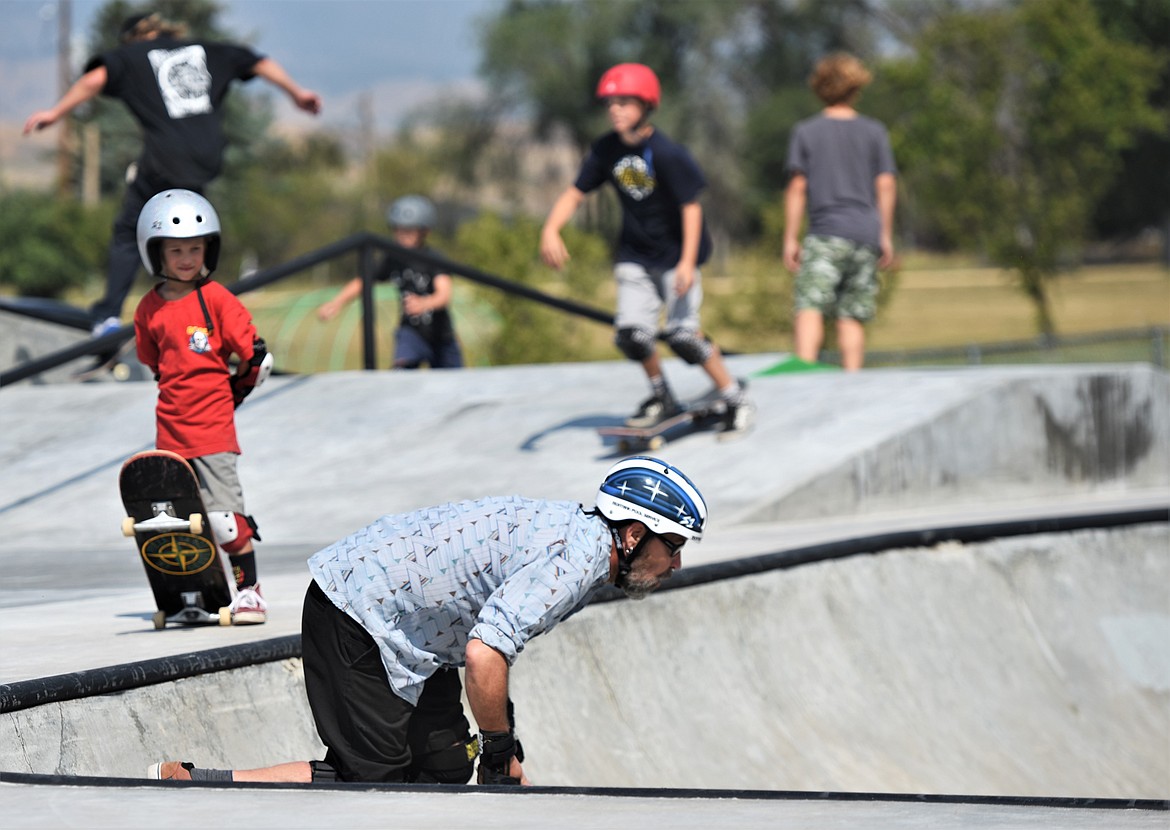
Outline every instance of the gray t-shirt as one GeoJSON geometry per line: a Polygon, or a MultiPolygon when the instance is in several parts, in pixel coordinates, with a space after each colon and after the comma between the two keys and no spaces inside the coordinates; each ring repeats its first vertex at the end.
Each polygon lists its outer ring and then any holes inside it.
{"type": "Polygon", "coordinates": [[[878,248],[880,244],[880,222],[877,210],[875,180],[879,174],[897,172],[886,128],[878,121],[861,115],[848,119],[836,119],[820,114],[797,123],[790,138],[786,167],[790,175],[800,173],[807,178],[807,209],[809,217],[808,233],[840,237],[878,248]]]}

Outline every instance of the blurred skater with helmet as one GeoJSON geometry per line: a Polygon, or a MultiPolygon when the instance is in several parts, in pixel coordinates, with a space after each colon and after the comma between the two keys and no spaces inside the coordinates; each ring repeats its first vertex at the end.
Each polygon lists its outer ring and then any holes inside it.
{"type": "MultiPolygon", "coordinates": [[[[436,369],[463,367],[463,357],[454,329],[450,310],[453,294],[453,280],[450,276],[418,262],[402,263],[389,253],[376,271],[374,279],[380,282],[390,282],[398,289],[401,299],[401,320],[396,333],[392,367],[398,369],[416,369],[425,364],[436,369]]],[[[429,253],[427,238],[436,221],[436,211],[432,202],[424,196],[408,195],[394,201],[386,215],[396,243],[406,249],[429,253]]],[[[323,321],[333,318],[350,302],[362,295],[362,277],[354,277],[330,300],[318,307],[317,316],[323,321]]]]}
{"type": "Polygon", "coordinates": [[[662,101],[659,79],[647,65],[624,62],[605,71],[596,87],[596,96],[605,106],[612,130],[597,140],[584,160],[574,183],[560,194],[548,216],[541,232],[540,251],[545,264],[560,271],[571,259],[560,232],[589,194],[609,181],[616,190],[622,207],[622,226],[617,245],[614,272],[617,283],[615,344],[626,357],[641,364],[650,386],[650,395],[625,422],[632,427],[650,427],[682,411],[662,369],[657,349],[660,316],[664,314],[663,338],[674,353],[688,364],[700,366],[713,382],[713,392],[727,404],[721,430],[726,438],[747,431],[753,422],[754,408],[741,384],[729,374],[719,349],[699,328],[702,293],[700,267],[710,256],[711,244],[699,198],[706,185],[705,177],[689,151],[652,125],[651,117],[662,101]]]}

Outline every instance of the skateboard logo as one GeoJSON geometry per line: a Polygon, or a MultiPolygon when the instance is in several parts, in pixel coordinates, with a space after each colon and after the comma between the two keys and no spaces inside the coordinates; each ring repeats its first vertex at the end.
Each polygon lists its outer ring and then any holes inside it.
{"type": "Polygon", "coordinates": [[[191,351],[200,354],[205,354],[211,350],[208,332],[206,328],[198,326],[188,326],[187,331],[189,338],[188,344],[191,351]]]}
{"type": "Polygon", "coordinates": [[[152,537],[142,545],[141,554],[146,564],[155,570],[168,575],[187,576],[201,572],[216,561],[216,549],[208,540],[196,535],[178,532],[179,533],[165,533],[152,537]]]}

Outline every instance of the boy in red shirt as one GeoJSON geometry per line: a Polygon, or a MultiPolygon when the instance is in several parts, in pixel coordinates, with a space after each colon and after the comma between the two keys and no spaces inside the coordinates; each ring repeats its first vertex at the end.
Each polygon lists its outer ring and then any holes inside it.
{"type": "Polygon", "coordinates": [[[257,337],[248,311],[234,295],[208,277],[217,265],[220,246],[220,224],[215,209],[202,195],[176,188],[155,195],[144,206],[137,223],[137,242],[142,261],[151,274],[163,280],[139,302],[134,318],[138,359],[153,370],[159,385],[156,413],[158,449],[180,453],[194,467],[215,538],[231,563],[238,591],[232,605],[233,624],[264,624],[267,606],[260,593],[252,539],[260,539],[254,519],[246,514],[237,472],[238,445],[233,411],[271,369],[272,360],[262,339],[257,337]],[[228,361],[233,353],[241,359],[234,374],[228,361]]]}

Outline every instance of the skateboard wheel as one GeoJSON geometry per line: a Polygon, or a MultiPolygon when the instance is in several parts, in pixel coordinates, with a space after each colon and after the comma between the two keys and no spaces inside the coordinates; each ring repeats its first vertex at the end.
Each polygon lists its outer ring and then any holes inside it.
{"type": "Polygon", "coordinates": [[[230,606],[220,607],[218,614],[219,616],[219,626],[230,626],[232,623],[232,616],[230,606]]]}
{"type": "Polygon", "coordinates": [[[618,448],[620,452],[625,453],[629,452],[632,448],[630,441],[625,439],[621,439],[618,443],[618,448]]]}
{"type": "Polygon", "coordinates": [[[163,629],[166,624],[166,615],[165,611],[159,610],[154,613],[152,617],[152,621],[154,629],[159,630],[163,629]]]}
{"type": "Polygon", "coordinates": [[[129,380],[131,373],[130,367],[123,363],[118,363],[113,368],[113,377],[118,381],[125,381],[129,380]]]}
{"type": "Polygon", "coordinates": [[[655,436],[650,438],[647,444],[649,450],[657,450],[664,446],[665,442],[661,436],[655,436]]]}
{"type": "Polygon", "coordinates": [[[132,517],[126,517],[122,520],[121,527],[121,531],[124,536],[129,537],[133,537],[135,534],[134,526],[136,520],[132,517]]]}
{"type": "Polygon", "coordinates": [[[203,518],[201,514],[191,514],[188,518],[191,533],[198,536],[203,534],[203,518]]]}

